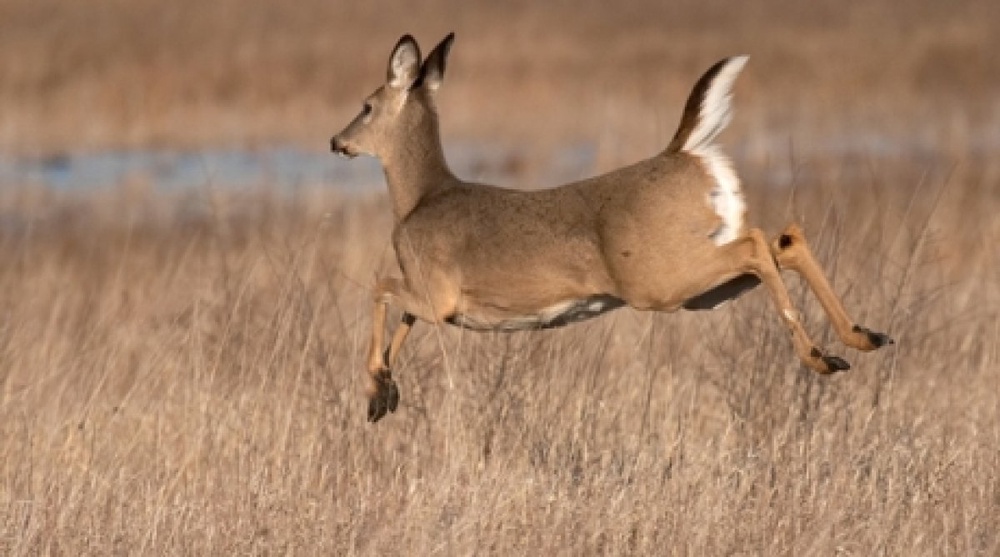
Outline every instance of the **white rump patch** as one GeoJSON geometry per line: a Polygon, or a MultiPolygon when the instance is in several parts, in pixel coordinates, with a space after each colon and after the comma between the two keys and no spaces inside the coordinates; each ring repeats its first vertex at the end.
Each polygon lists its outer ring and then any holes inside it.
{"type": "Polygon", "coordinates": [[[715,76],[703,97],[697,123],[685,142],[681,150],[699,158],[716,184],[709,195],[709,202],[724,223],[710,235],[716,245],[722,245],[737,239],[743,227],[743,219],[746,208],[739,181],[731,162],[713,142],[718,134],[728,125],[732,116],[732,87],[738,75],[748,61],[748,56],[737,56],[727,60],[722,68],[715,76]]]}
{"type": "Polygon", "coordinates": [[[716,146],[710,146],[697,153],[691,153],[697,156],[705,167],[715,184],[709,195],[709,202],[715,212],[723,221],[720,227],[713,232],[710,236],[717,245],[723,245],[736,239],[742,231],[746,206],[738,178],[729,159],[716,146]]]}

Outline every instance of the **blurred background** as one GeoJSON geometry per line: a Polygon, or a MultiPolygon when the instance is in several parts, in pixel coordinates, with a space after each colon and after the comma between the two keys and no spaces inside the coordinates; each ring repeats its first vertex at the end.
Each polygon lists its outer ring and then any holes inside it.
{"type": "Polygon", "coordinates": [[[146,0],[0,0],[0,555],[665,555],[1000,555],[1000,54],[1000,3],[994,0],[536,1],[146,0]],[[752,221],[771,235],[798,221],[853,320],[893,336],[898,344],[867,355],[840,345],[818,303],[794,275],[783,275],[813,339],[854,366],[849,373],[821,377],[801,368],[779,318],[760,289],[715,312],[663,314],[623,310],[560,330],[499,334],[418,325],[393,372],[401,393],[400,409],[373,427],[365,423],[365,366],[374,276],[398,273],[389,237],[394,222],[377,161],[344,160],[329,153],[329,139],[356,115],[364,97],[384,81],[388,54],[401,34],[413,33],[426,52],[450,30],[458,34],[439,99],[445,150],[459,177],[534,189],[603,172],[658,152],[669,142],[693,82],[716,60],[738,53],[752,58],[735,86],[735,119],[720,140],[741,175],[752,221]]]}
{"type": "Polygon", "coordinates": [[[88,2],[0,0],[0,183],[37,181],[56,186],[91,185],[141,177],[169,186],[215,182],[320,182],[344,186],[380,181],[377,167],[366,162],[348,166],[325,156],[329,137],[354,117],[364,96],[383,82],[388,52],[403,32],[413,33],[427,51],[450,30],[458,37],[440,101],[445,142],[459,171],[471,178],[507,179],[512,184],[565,179],[602,170],[656,151],[670,140],[688,91],[701,73],[721,57],[744,53],[752,59],[736,90],[739,116],[725,139],[738,158],[786,159],[795,152],[869,156],[938,155],[981,157],[997,151],[1000,141],[1000,41],[995,29],[1000,7],[987,0],[909,3],[825,0],[805,4],[789,0],[732,4],[724,1],[620,2],[611,7],[603,2],[422,2],[419,7],[379,0],[373,2],[238,0],[199,1],[99,0],[88,2]]]}

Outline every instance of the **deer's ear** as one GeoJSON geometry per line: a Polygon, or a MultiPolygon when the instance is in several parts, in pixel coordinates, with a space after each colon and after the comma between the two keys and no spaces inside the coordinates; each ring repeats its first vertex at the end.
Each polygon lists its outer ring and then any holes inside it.
{"type": "Polygon", "coordinates": [[[454,33],[449,33],[432,51],[428,56],[421,69],[421,76],[420,80],[425,87],[432,91],[437,90],[443,81],[447,58],[454,40],[454,33]]]}
{"type": "Polygon", "coordinates": [[[393,50],[388,63],[387,80],[388,85],[397,89],[408,89],[419,79],[421,68],[421,56],[419,46],[412,36],[408,34],[400,38],[393,50]]]}

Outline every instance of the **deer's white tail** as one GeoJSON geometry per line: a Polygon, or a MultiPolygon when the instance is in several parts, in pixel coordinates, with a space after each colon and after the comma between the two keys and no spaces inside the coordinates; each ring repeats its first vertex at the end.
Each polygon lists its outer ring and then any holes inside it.
{"type": "Polygon", "coordinates": [[[732,87],[736,78],[748,60],[748,56],[738,56],[725,59],[712,66],[696,83],[687,101],[679,128],[667,149],[667,153],[684,152],[699,157],[716,184],[710,195],[710,201],[715,211],[723,220],[722,226],[713,233],[712,237],[716,244],[721,245],[736,239],[743,225],[745,206],[738,178],[732,168],[731,162],[713,142],[718,134],[728,125],[732,115],[732,87]]]}

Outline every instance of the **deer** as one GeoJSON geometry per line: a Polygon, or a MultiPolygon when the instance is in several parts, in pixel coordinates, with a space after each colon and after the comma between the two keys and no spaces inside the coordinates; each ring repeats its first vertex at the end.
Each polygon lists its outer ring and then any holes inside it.
{"type": "Polygon", "coordinates": [[[789,331],[795,353],[805,367],[824,375],[851,369],[847,361],[820,348],[808,335],[780,274],[784,270],[799,274],[821,305],[841,343],[865,352],[894,343],[892,337],[854,323],[826,278],[799,225],[793,222],[769,242],[763,230],[745,224],[746,204],[734,166],[714,141],[731,120],[732,87],[749,56],[734,56],[715,63],[698,79],[684,106],[677,132],[664,150],[645,160],[590,178],[546,189],[515,189],[464,181],[454,175],[444,157],[436,102],[454,37],[450,32],[423,60],[417,41],[409,34],[400,37],[389,57],[386,82],[364,100],[361,112],[331,140],[331,151],[351,159],[361,154],[377,157],[383,169],[395,220],[391,240],[402,277],[375,277],[372,328],[367,358],[368,421],[373,423],[396,410],[401,395],[391,373],[404,342],[417,320],[438,326],[448,324],[478,331],[542,330],[580,322],[626,306],[641,311],[713,310],[763,283],[780,318],[789,331]],[[402,309],[402,319],[384,350],[388,305],[402,309]]]}

